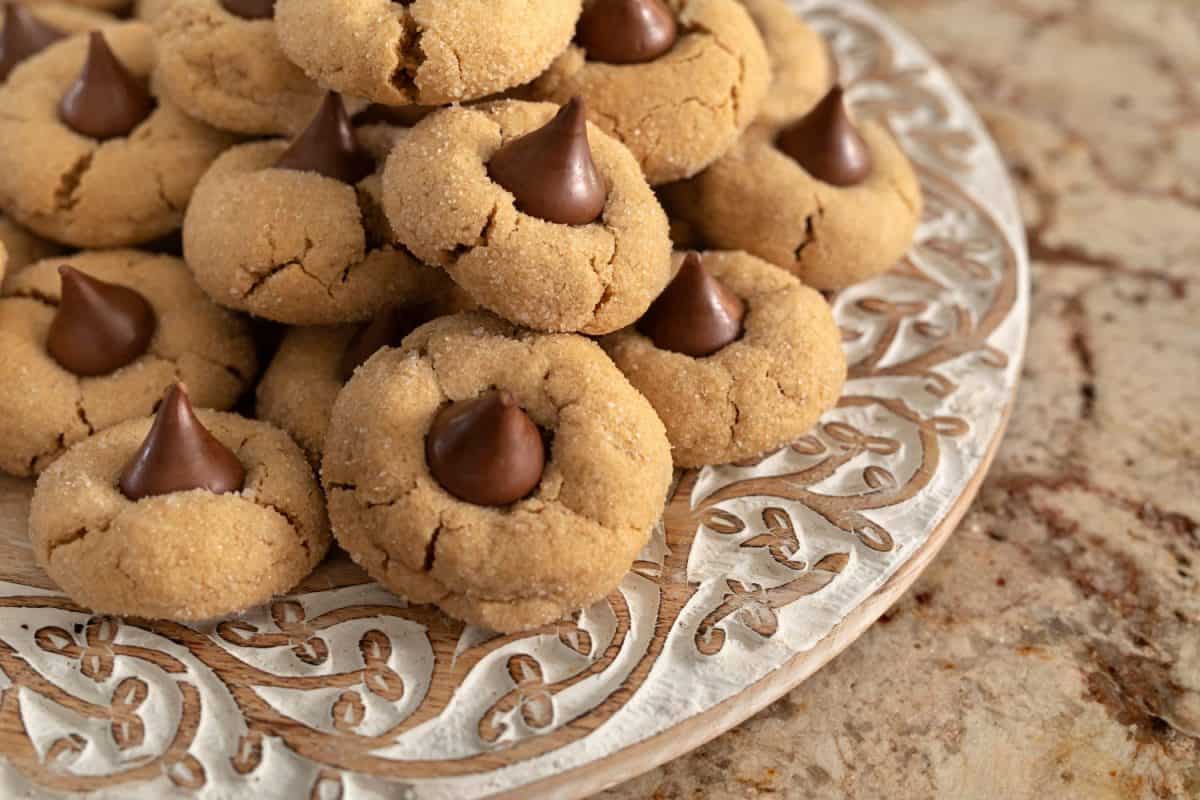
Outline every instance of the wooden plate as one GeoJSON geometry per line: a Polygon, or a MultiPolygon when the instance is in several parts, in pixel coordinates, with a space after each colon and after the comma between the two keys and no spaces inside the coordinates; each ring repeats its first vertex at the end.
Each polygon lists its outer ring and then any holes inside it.
{"type": "Polygon", "coordinates": [[[850,0],[795,3],[830,38],[856,110],[890,125],[920,168],[927,201],[926,219],[910,256],[889,275],[838,295],[835,306],[854,367],[842,404],[810,435],[757,463],[682,474],[653,543],[608,600],[548,629],[520,636],[496,636],[403,603],[370,582],[345,559],[332,558],[292,596],[237,618],[200,627],[94,617],[57,593],[31,559],[26,530],[29,484],[0,479],[0,778],[3,796],[89,791],[125,798],[187,793],[216,798],[464,797],[500,793],[523,797],[578,797],[680,754],[734,725],[797,684],[852,641],[902,593],[942,545],[975,493],[999,440],[1015,390],[1027,321],[1028,266],[1017,207],[1001,161],[976,116],[925,52],[869,6],[850,0]]]}

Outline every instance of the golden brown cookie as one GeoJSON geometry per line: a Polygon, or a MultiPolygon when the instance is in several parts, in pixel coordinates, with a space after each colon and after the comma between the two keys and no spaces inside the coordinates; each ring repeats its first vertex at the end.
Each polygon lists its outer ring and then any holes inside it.
{"type": "MultiPolygon", "coordinates": [[[[326,325],[367,320],[388,306],[422,296],[441,276],[392,244],[395,240],[377,206],[379,177],[371,174],[352,184],[313,171],[275,167],[290,145],[284,139],[239,145],[224,153],[203,177],[188,208],[183,234],[185,256],[200,285],[221,305],[251,313],[263,318],[292,325],[326,325]]],[[[386,137],[376,136],[361,143],[386,149],[386,137]]]]}
{"type": "Polygon", "coordinates": [[[256,390],[256,416],[282,428],[298,442],[314,465],[319,465],[334,403],[349,377],[378,347],[399,345],[404,336],[420,325],[438,316],[468,307],[466,297],[444,277],[440,288],[432,290],[425,301],[386,310],[367,325],[300,327],[288,329],[256,390]]]}
{"type": "Polygon", "coordinates": [[[372,576],[413,602],[432,602],[457,618],[505,632],[541,625],[600,598],[615,588],[644,544],[661,513],[672,472],[667,442],[659,418],[592,341],[578,336],[527,333],[486,313],[468,313],[436,320],[412,333],[400,349],[382,351],[359,371],[338,398],[326,445],[323,474],[337,540],[372,576]],[[529,496],[503,508],[478,505],[455,498],[434,478],[426,461],[426,436],[440,411],[450,403],[475,399],[494,389],[506,390],[549,439],[542,480],[529,496]]]}
{"type": "Polygon", "coordinates": [[[227,410],[251,384],[257,372],[255,348],[247,322],[213,305],[196,285],[184,263],[180,259],[130,250],[85,253],[38,262],[12,277],[7,295],[0,300],[0,471],[24,477],[40,473],[70,445],[116,423],[150,414],[167,386],[181,379],[187,383],[198,406],[227,410]],[[98,280],[134,289],[150,303],[157,323],[146,352],[131,363],[108,374],[84,378],[67,370],[48,352],[47,341],[61,298],[61,280],[58,270],[64,264],[98,280]]]}
{"type": "Polygon", "coordinates": [[[246,19],[228,10],[221,0],[177,0],[154,18],[154,29],[158,37],[158,58],[154,76],[164,96],[193,116],[217,128],[247,134],[290,134],[300,131],[317,110],[324,93],[283,55],[278,46],[273,19],[246,19]]]}
{"type": "Polygon", "coordinates": [[[379,0],[278,0],[276,7],[277,30],[283,51],[321,86],[388,105],[438,105],[483,97],[527,82],[540,74],[569,43],[580,8],[580,0],[415,0],[403,3],[379,0]]]}
{"type": "Polygon", "coordinates": [[[588,138],[595,164],[609,194],[598,221],[583,225],[556,224],[518,210],[513,195],[489,177],[488,164],[501,146],[547,123],[559,110],[551,104],[504,101],[476,107],[447,109],[426,118],[398,142],[383,173],[383,205],[398,239],[423,261],[440,265],[481,305],[510,320],[538,330],[606,333],[636,320],[661,289],[668,277],[670,245],[666,217],[628,150],[594,126],[589,125],[588,138]]]}
{"type": "Polygon", "coordinates": [[[645,63],[615,64],[589,60],[583,48],[576,44],[563,53],[532,86],[534,97],[562,103],[579,94],[588,102],[589,118],[607,133],[622,141],[631,150],[652,186],[693,176],[728,150],[759,112],[769,82],[770,70],[763,41],[746,10],[735,0],[668,0],[678,19],[679,38],[667,53],[645,63]]]}
{"type": "Polygon", "coordinates": [[[224,494],[196,489],[130,500],[119,487],[123,473],[145,440],[153,422],[150,418],[127,421],[73,446],[40,478],[31,508],[31,538],[35,557],[51,578],[75,601],[98,613],[192,621],[206,620],[257,605],[295,586],[323,558],[331,540],[319,487],[300,449],[284,433],[267,424],[224,413],[202,411],[197,414],[202,425],[238,458],[245,471],[244,489],[224,494]]]}
{"type": "Polygon", "coordinates": [[[797,121],[762,119],[751,127],[731,152],[695,179],[666,188],[661,194],[673,214],[690,223],[711,246],[746,251],[792,272],[807,284],[820,289],[837,289],[864,281],[892,267],[910,246],[920,220],[922,207],[920,184],[912,165],[890,132],[873,120],[858,126],[871,166],[865,178],[855,185],[838,186],[815,177],[777,145],[781,132],[797,121]]]}
{"type": "Polygon", "coordinates": [[[794,117],[810,110],[828,89],[832,81],[832,59],[825,42],[819,33],[806,24],[786,0],[739,0],[750,15],[763,38],[771,69],[770,86],[760,112],[760,118],[794,117]]]}
{"type": "Polygon", "coordinates": [[[762,454],[797,438],[814,425],[820,415],[837,404],[848,370],[839,331],[827,302],[820,294],[774,266],[741,252],[708,252],[702,258],[704,268],[745,303],[741,337],[703,358],[662,349],[635,327],[609,336],[601,343],[627,378],[650,402],[666,426],[676,466],[688,468],[737,461],[762,454]]]}
{"type": "MultiPolygon", "coordinates": [[[[90,46],[88,36],[76,36],[54,45],[19,66],[0,91],[0,206],[16,221],[48,239],[80,247],[109,247],[148,242],[177,229],[197,179],[231,140],[225,135],[193,120],[169,102],[160,99],[151,114],[127,135],[101,140],[75,132],[60,117],[59,104],[80,73],[90,46]]],[[[140,80],[148,78],[153,64],[153,39],[149,28],[138,21],[107,26],[102,34],[121,64],[140,80]]]]}

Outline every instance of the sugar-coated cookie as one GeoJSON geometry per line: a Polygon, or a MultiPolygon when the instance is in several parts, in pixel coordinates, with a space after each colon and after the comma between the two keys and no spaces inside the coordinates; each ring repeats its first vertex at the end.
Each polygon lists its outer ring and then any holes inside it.
{"type": "Polygon", "coordinates": [[[192,119],[171,103],[150,96],[145,85],[153,64],[153,37],[148,27],[138,21],[107,26],[102,32],[68,38],[19,65],[0,90],[0,205],[10,217],[42,236],[77,247],[110,247],[149,242],[177,229],[197,179],[231,140],[226,135],[192,119]]]}
{"type": "Polygon", "coordinates": [[[657,15],[643,9],[633,15],[606,11],[605,6],[629,5],[627,0],[592,0],[586,3],[576,40],[532,86],[533,96],[561,103],[580,95],[587,101],[591,121],[630,148],[652,186],[693,176],[728,150],[759,112],[771,74],[763,41],[751,18],[737,0],[643,0],[657,15]],[[643,43],[656,36],[662,40],[660,49],[629,52],[619,44],[643,43]],[[649,31],[628,22],[641,20],[642,27],[657,19],[658,28],[649,31]]]}
{"type": "Polygon", "coordinates": [[[158,58],[154,75],[163,94],[189,114],[217,128],[245,134],[292,134],[301,130],[318,109],[324,94],[279,48],[273,18],[256,16],[271,11],[271,3],[261,0],[175,0],[154,17],[153,25],[158,39],[158,58]]]}
{"type": "Polygon", "coordinates": [[[467,313],[432,321],[409,336],[401,349],[383,350],[357,372],[337,400],[326,444],[323,472],[337,541],[376,579],[413,602],[435,603],[452,616],[505,633],[547,623],[601,598],[615,588],[643,546],[660,515],[672,475],[669,448],[659,417],[593,342],[579,336],[530,333],[485,313],[467,313]]]}
{"type": "Polygon", "coordinates": [[[73,600],[98,613],[189,621],[206,620],[257,605],[297,585],[325,555],[331,539],[319,487],[300,449],[284,433],[267,424],[219,412],[194,412],[178,387],[167,394],[155,419],[137,419],[122,423],[70,448],[39,480],[31,508],[31,540],[37,561],[73,600]]]}
{"type": "Polygon", "coordinates": [[[440,265],[477,303],[507,319],[534,329],[602,334],[623,327],[638,317],[666,283],[671,265],[667,219],[627,148],[585,121],[577,103],[560,108],[551,104],[504,101],[470,108],[449,108],[427,117],[396,143],[383,174],[383,206],[398,239],[426,263],[440,265]],[[575,165],[571,170],[543,169],[562,157],[575,165]]]}
{"type": "Polygon", "coordinates": [[[367,320],[385,308],[423,294],[440,276],[394,245],[394,237],[377,206],[379,179],[373,174],[390,141],[381,136],[357,140],[338,97],[330,93],[307,129],[291,143],[281,140],[255,142],[231,148],[216,161],[198,185],[183,226],[184,254],[198,281],[218,304],[291,325],[326,325],[367,320]]]}
{"type": "Polygon", "coordinates": [[[14,275],[0,301],[0,470],[18,476],[38,475],[70,445],[116,423],[150,414],[166,388],[178,380],[186,381],[198,406],[229,409],[254,380],[257,370],[255,347],[247,322],[214,306],[197,286],[181,259],[137,251],[118,250],[86,253],[39,262],[14,275]],[[68,278],[59,273],[64,265],[78,273],[68,278]],[[70,284],[71,294],[64,303],[64,281],[70,284]]]}
{"type": "Polygon", "coordinates": [[[744,250],[795,273],[805,283],[819,289],[838,289],[869,279],[894,265],[909,248],[921,218],[922,200],[918,176],[891,132],[873,120],[856,125],[845,110],[841,89],[835,88],[808,114],[788,120],[764,119],[754,125],[726,156],[693,180],[669,187],[661,194],[674,215],[690,223],[711,246],[744,250]]]}
{"type": "Polygon", "coordinates": [[[638,325],[605,338],[602,344],[624,374],[649,401],[665,423],[676,467],[693,467],[731,462],[759,455],[798,438],[838,401],[848,371],[840,334],[826,299],[787,273],[742,252],[709,252],[700,257],[690,254],[669,287],[638,325]]]}
{"type": "Polygon", "coordinates": [[[277,0],[276,19],[280,43],[287,56],[323,87],[389,105],[438,105],[484,97],[524,83],[538,76],[569,43],[580,9],[580,0],[365,0],[277,0]]]}

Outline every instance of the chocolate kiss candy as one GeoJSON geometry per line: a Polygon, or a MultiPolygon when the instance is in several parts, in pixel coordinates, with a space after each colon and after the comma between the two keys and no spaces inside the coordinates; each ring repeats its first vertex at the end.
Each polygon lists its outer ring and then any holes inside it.
{"type": "Polygon", "coordinates": [[[4,81],[15,66],[24,60],[44,49],[56,41],[65,37],[63,32],[41,21],[23,6],[11,2],[4,6],[4,26],[0,34],[0,82],[4,81]]]}
{"type": "Polygon", "coordinates": [[[432,473],[445,490],[464,501],[483,506],[505,506],[528,496],[540,482],[545,462],[545,447],[539,430],[509,392],[493,390],[473,400],[455,403],[441,410],[434,420],[426,439],[426,458],[432,473]]]}
{"type": "Polygon", "coordinates": [[[862,182],[872,172],[872,159],[870,151],[851,120],[845,106],[842,87],[836,85],[808,115],[781,131],[776,140],[777,147],[800,164],[809,173],[820,180],[838,186],[851,186],[862,182]]]}
{"type": "Polygon", "coordinates": [[[161,403],[151,430],[137,452],[121,473],[118,486],[126,497],[135,501],[147,497],[200,489],[219,494],[240,491],[244,484],[246,470],[234,453],[214,437],[196,417],[184,386],[178,383],[170,389],[161,403]]]}
{"type": "Polygon", "coordinates": [[[407,308],[401,307],[392,308],[380,314],[355,334],[348,344],[341,363],[341,374],[344,381],[348,381],[352,377],[355,370],[383,347],[398,347],[404,338],[419,326],[432,319],[432,309],[424,304],[407,308]]]}
{"type": "Polygon", "coordinates": [[[272,19],[274,14],[275,0],[221,0],[221,5],[230,13],[241,18],[249,20],[272,19]]]}
{"type": "Polygon", "coordinates": [[[488,165],[489,174],[494,181],[514,195],[517,208],[527,214],[550,222],[571,225],[586,225],[599,217],[607,201],[607,189],[595,166],[588,141],[585,106],[581,98],[575,97],[560,109],[556,116],[544,126],[508,143],[495,153],[488,165]]]}
{"type": "Polygon", "coordinates": [[[372,159],[359,148],[340,96],[330,91],[307,128],[296,138],[275,164],[275,168],[317,172],[324,176],[350,184],[356,183],[371,173],[374,168],[372,159]]]}
{"type": "Polygon", "coordinates": [[[689,253],[685,258],[678,273],[637,324],[638,329],[652,340],[656,347],[698,358],[711,355],[740,337],[745,310],[744,303],[727,287],[704,268],[698,253],[689,253]]]}
{"type": "Polygon", "coordinates": [[[47,337],[46,350],[65,369],[78,376],[91,377],[108,374],[131,363],[146,352],[157,326],[154,310],[142,295],[132,289],[98,280],[68,266],[59,267],[61,282],[61,299],[47,337]]]}
{"type": "Polygon", "coordinates": [[[93,31],[89,37],[89,46],[86,60],[78,77],[60,101],[59,114],[63,122],[77,133],[101,140],[127,135],[151,114],[155,104],[143,83],[133,76],[115,56],[100,32],[93,31]]]}
{"type": "Polygon", "coordinates": [[[678,37],[678,25],[673,13],[662,0],[597,0],[583,11],[577,27],[576,40],[586,51],[590,60],[615,64],[633,64],[651,61],[670,50],[678,37]]]}

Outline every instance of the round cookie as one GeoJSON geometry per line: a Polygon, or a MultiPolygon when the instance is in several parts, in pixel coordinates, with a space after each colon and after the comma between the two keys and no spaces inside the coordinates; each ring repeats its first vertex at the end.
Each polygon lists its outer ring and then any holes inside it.
{"type": "Polygon", "coordinates": [[[771,69],[770,86],[759,115],[760,119],[790,118],[809,111],[828,89],[833,77],[833,63],[827,46],[822,36],[805,22],[785,0],[739,0],[750,15],[763,38],[771,69]]]}
{"type": "Polygon", "coordinates": [[[398,239],[425,262],[442,266],[478,303],[505,318],[534,329],[602,334],[621,328],[638,317],[666,283],[670,268],[668,222],[632,156],[622,145],[589,123],[586,138],[608,197],[596,222],[572,226],[546,221],[518,209],[514,195],[490,178],[488,164],[502,147],[558,117],[552,104],[505,101],[475,107],[446,109],[427,117],[397,143],[383,173],[383,205],[398,239]]]}
{"type": "Polygon", "coordinates": [[[287,331],[256,389],[256,417],[277,425],[291,435],[304,450],[312,463],[319,466],[334,403],[359,360],[372,354],[365,351],[373,346],[398,346],[404,335],[430,319],[467,307],[468,303],[448,279],[442,278],[443,285],[422,302],[387,311],[367,325],[296,327],[287,331]]]}
{"type": "Polygon", "coordinates": [[[365,0],[277,0],[276,17],[279,42],[284,52],[321,86],[388,105],[440,105],[483,97],[530,81],[542,72],[570,41],[580,10],[580,0],[365,0]]]}
{"type": "MultiPolygon", "coordinates": [[[[220,156],[200,181],[186,215],[183,233],[185,257],[201,286],[220,304],[290,325],[325,325],[367,320],[390,305],[423,295],[441,276],[392,244],[394,237],[378,207],[379,177],[371,174],[351,184],[312,170],[278,168],[276,164],[290,147],[284,139],[238,145],[220,156]]],[[[361,137],[358,144],[375,149],[372,155],[381,159],[391,139],[377,129],[373,137],[361,137]]],[[[320,111],[309,131],[322,128],[320,111]]],[[[402,135],[401,129],[390,129],[391,136],[402,135]]]]}
{"type": "Polygon", "coordinates": [[[837,403],[848,372],[839,332],[826,299],[782,270],[742,252],[709,252],[702,257],[703,268],[742,301],[744,308],[741,336],[705,358],[662,349],[635,327],[604,338],[603,346],[632,384],[648,399],[666,426],[675,465],[686,468],[737,461],[759,455],[799,437],[837,403]]]}
{"type": "Polygon", "coordinates": [[[214,306],[196,285],[183,261],[172,257],[126,250],[85,253],[39,262],[11,277],[7,296],[0,298],[0,470],[18,476],[38,475],[70,445],[116,423],[150,414],[166,388],[178,380],[186,381],[198,406],[229,409],[252,383],[257,371],[255,347],[247,322],[214,306]],[[57,270],[65,264],[94,279],[135,289],[151,305],[157,323],[145,353],[131,363],[108,374],[84,378],[65,369],[47,350],[48,337],[60,302],[62,281],[57,270]]]}
{"type": "Polygon", "coordinates": [[[328,550],[330,534],[319,488],[304,456],[287,435],[267,424],[224,413],[200,411],[199,422],[244,466],[244,489],[221,494],[198,488],[132,500],[119,487],[127,466],[147,438],[153,420],[139,419],[124,422],[72,447],[40,478],[32,503],[30,527],[34,556],[50,577],[75,601],[98,613],[189,621],[207,620],[254,606],[292,588],[314,568],[328,550]]]}
{"type": "Polygon", "coordinates": [[[678,39],[668,52],[645,63],[619,64],[592,61],[578,44],[570,46],[532,86],[533,96],[561,103],[580,95],[587,101],[591,120],[607,133],[621,140],[631,150],[652,186],[694,176],[727,151],[757,115],[769,85],[770,71],[764,43],[748,13],[736,0],[668,0],[668,4],[677,17],[678,39]]]}
{"type": "MultiPolygon", "coordinates": [[[[77,247],[115,247],[152,241],[178,228],[190,196],[199,177],[231,140],[225,135],[195,121],[169,102],[161,101],[129,134],[101,140],[78,133],[62,121],[59,104],[74,84],[93,47],[88,36],[76,36],[56,44],[20,65],[0,90],[0,205],[10,217],[42,236],[77,247]]],[[[104,27],[103,38],[120,62],[138,81],[147,78],[153,65],[153,38],[147,25],[133,21],[104,27]]]]}
{"type": "Polygon", "coordinates": [[[550,622],[602,597],[618,585],[659,519],[672,474],[668,445],[659,418],[593,342],[579,336],[528,333],[485,313],[466,313],[433,321],[410,335],[400,349],[382,351],[358,371],[337,400],[322,469],[335,533],[340,544],[376,579],[413,602],[434,603],[454,617],[507,633],[550,622]],[[476,505],[451,495],[432,474],[426,458],[427,434],[447,404],[469,401],[495,389],[507,391],[548,438],[544,471],[533,493],[505,507],[476,505]]]}
{"type": "MultiPolygon", "coordinates": [[[[921,219],[922,199],[918,178],[910,162],[890,132],[874,120],[862,122],[856,135],[844,119],[837,125],[838,134],[859,136],[858,145],[871,165],[867,175],[853,185],[836,185],[816,177],[778,145],[781,136],[791,125],[809,118],[802,115],[797,119],[762,119],[754,124],[727,155],[695,179],[667,188],[660,193],[672,213],[692,225],[714,247],[744,250],[792,272],[815,289],[834,290],[862,282],[892,267],[909,248],[921,219]]],[[[819,113],[835,100],[840,104],[840,91],[834,90],[809,115],[819,113]]]]}
{"type": "Polygon", "coordinates": [[[158,61],[155,68],[155,80],[166,97],[193,116],[217,128],[245,134],[288,134],[298,132],[316,112],[324,93],[284,56],[279,48],[273,19],[246,19],[230,11],[221,0],[176,0],[155,16],[153,25],[158,38],[158,61]]]}

